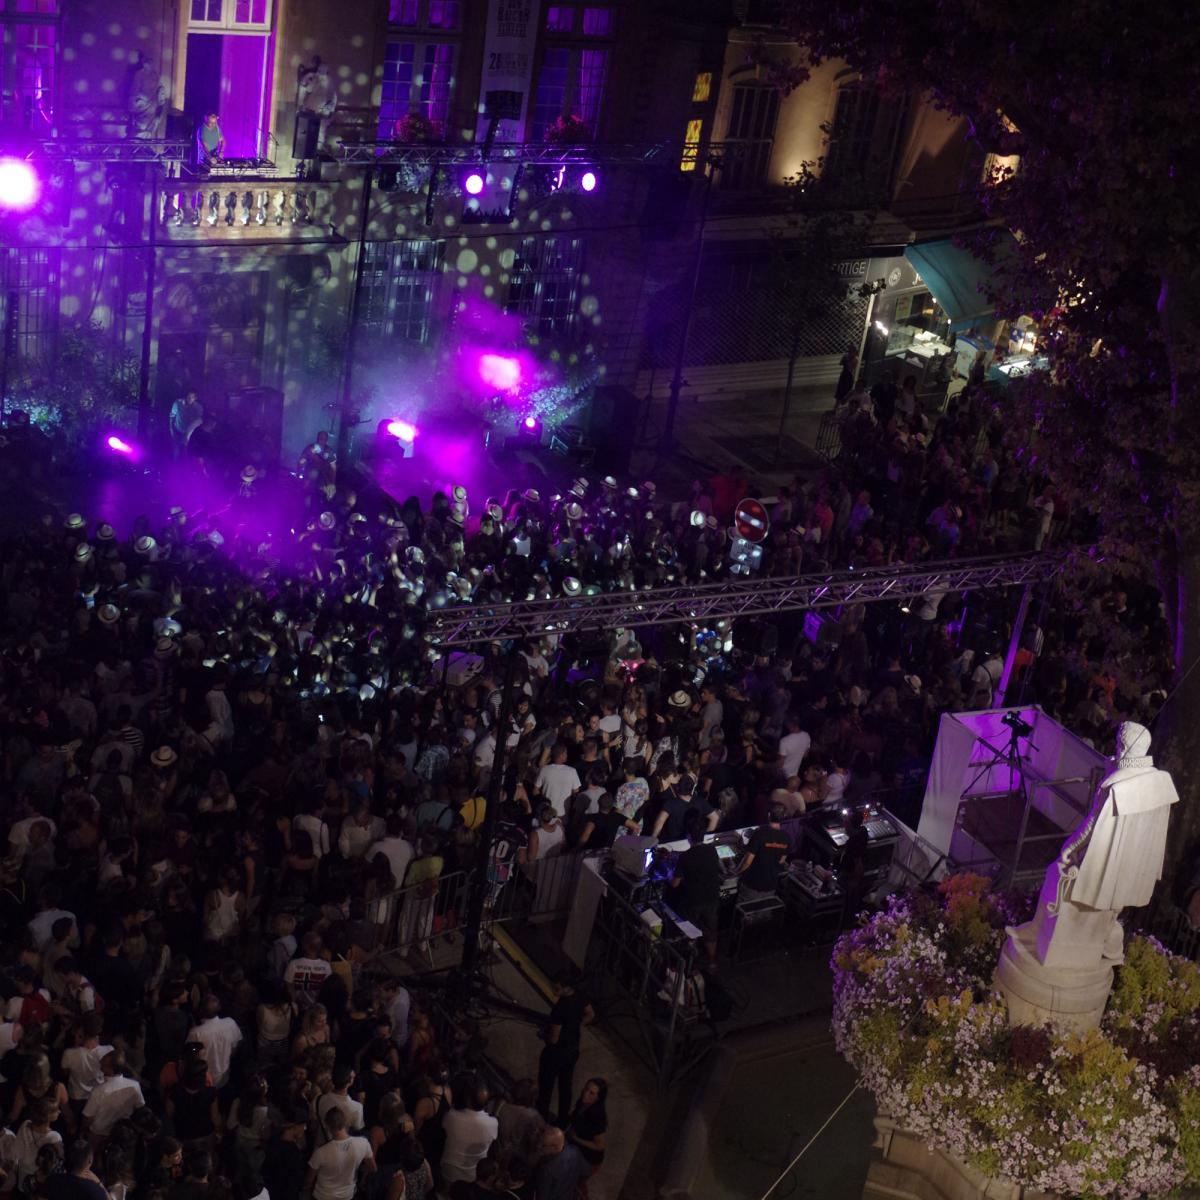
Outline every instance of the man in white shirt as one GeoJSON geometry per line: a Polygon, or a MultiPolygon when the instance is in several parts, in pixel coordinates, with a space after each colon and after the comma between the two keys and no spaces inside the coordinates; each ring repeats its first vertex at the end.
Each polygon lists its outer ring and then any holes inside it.
{"type": "Polygon", "coordinates": [[[717,697],[716,689],[708,684],[701,689],[700,696],[702,705],[701,712],[702,726],[699,735],[698,743],[701,749],[707,749],[711,744],[714,730],[720,727],[723,721],[724,714],[723,705],[717,697]]]}
{"type": "Polygon", "coordinates": [[[214,1086],[220,1089],[228,1083],[232,1058],[243,1037],[240,1027],[234,1019],[220,1016],[220,998],[211,992],[205,996],[202,1006],[204,1017],[187,1035],[187,1042],[201,1042],[205,1047],[207,1059],[214,1086]]]}
{"type": "Polygon", "coordinates": [[[498,1133],[498,1120],[484,1111],[489,1098],[487,1087],[480,1081],[475,1084],[471,1095],[455,1097],[455,1107],[443,1117],[445,1141],[441,1165],[443,1184],[450,1185],[459,1181],[474,1183],[477,1165],[487,1154],[498,1133]]]}
{"type": "Polygon", "coordinates": [[[323,982],[332,972],[329,962],[322,956],[323,946],[321,936],[314,931],[310,931],[303,938],[300,955],[290,961],[285,969],[283,979],[290,989],[294,1001],[301,1010],[307,1009],[316,1002],[317,995],[323,982]]]}
{"type": "Polygon", "coordinates": [[[333,1090],[318,1097],[315,1107],[318,1129],[317,1139],[319,1144],[331,1139],[327,1132],[326,1119],[335,1108],[341,1110],[346,1120],[346,1129],[353,1131],[362,1131],[364,1127],[364,1106],[349,1096],[349,1088],[354,1083],[355,1071],[347,1064],[336,1064],[332,1074],[333,1090]]]}
{"type": "Polygon", "coordinates": [[[575,769],[567,765],[568,750],[565,744],[557,743],[552,752],[552,761],[541,768],[535,780],[535,792],[552,806],[559,817],[565,817],[567,802],[581,787],[581,781],[575,769]]]}
{"type": "Polygon", "coordinates": [[[10,829],[9,838],[10,851],[14,854],[23,855],[28,847],[30,839],[30,828],[37,822],[44,822],[49,828],[50,837],[54,838],[57,833],[57,826],[49,818],[36,814],[14,822],[10,829]]]}
{"type": "Polygon", "coordinates": [[[62,1054],[62,1066],[67,1075],[68,1096],[72,1102],[87,1101],[94,1089],[105,1080],[101,1061],[114,1049],[111,1045],[101,1044],[100,1037],[103,1027],[103,1018],[100,1014],[93,1012],[85,1015],[82,1021],[84,1040],[80,1046],[67,1048],[62,1054]]]}
{"type": "Polygon", "coordinates": [[[786,779],[799,775],[803,761],[811,746],[811,736],[802,730],[799,718],[795,713],[789,713],[786,719],[787,733],[780,739],[779,748],[782,775],[786,779]]]}
{"type": "Polygon", "coordinates": [[[414,857],[414,849],[410,842],[403,836],[403,819],[397,814],[391,814],[386,821],[386,833],[370,847],[367,856],[368,862],[378,854],[383,854],[388,861],[396,888],[401,887],[409,865],[414,857]]]}
{"type": "Polygon", "coordinates": [[[146,1104],[139,1083],[123,1075],[125,1065],[123,1053],[114,1049],[102,1058],[103,1081],[94,1087],[83,1110],[84,1121],[94,1144],[106,1138],[116,1124],[146,1104]]]}
{"type": "Polygon", "coordinates": [[[373,1173],[376,1169],[370,1143],[367,1138],[350,1136],[345,1115],[340,1108],[333,1107],[327,1115],[325,1124],[330,1140],[315,1150],[310,1157],[305,1189],[312,1192],[313,1200],[353,1200],[357,1189],[360,1169],[364,1175],[373,1173]]]}
{"type": "Polygon", "coordinates": [[[345,860],[362,859],[368,847],[384,833],[384,822],[372,813],[369,800],[361,799],[356,804],[351,817],[343,821],[338,841],[339,852],[345,860]]]}

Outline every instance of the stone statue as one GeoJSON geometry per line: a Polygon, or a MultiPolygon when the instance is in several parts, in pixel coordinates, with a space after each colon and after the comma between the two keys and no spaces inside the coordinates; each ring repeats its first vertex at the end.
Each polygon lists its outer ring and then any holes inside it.
{"type": "Polygon", "coordinates": [[[128,125],[129,136],[141,140],[149,140],[160,136],[160,125],[166,106],[167,94],[157,71],[138,50],[130,69],[127,94],[129,120],[128,125]]]}
{"type": "Polygon", "coordinates": [[[312,63],[302,65],[298,71],[297,107],[299,111],[315,114],[319,118],[318,150],[323,148],[330,120],[336,111],[338,103],[337,85],[327,64],[318,56],[314,56],[312,63]]]}
{"type": "Polygon", "coordinates": [[[1064,844],[1057,860],[1047,870],[1034,917],[1029,923],[1010,930],[996,973],[996,984],[1007,1000],[1013,1024],[1040,1024],[1048,1021],[1065,1028],[1082,1030],[1099,1024],[1111,988],[1113,967],[1123,961],[1123,931],[1117,919],[1123,908],[1147,905],[1162,871],[1170,809],[1179,798],[1169,774],[1153,766],[1148,729],[1131,721],[1119,725],[1113,769],[1099,783],[1087,819],[1064,844]]]}

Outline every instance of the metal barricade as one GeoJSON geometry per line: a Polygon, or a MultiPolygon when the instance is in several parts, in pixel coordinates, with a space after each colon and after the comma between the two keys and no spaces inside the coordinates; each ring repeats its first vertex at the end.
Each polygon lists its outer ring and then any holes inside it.
{"type": "Polygon", "coordinates": [[[815,449],[818,455],[831,464],[837,461],[841,457],[842,451],[841,429],[839,417],[836,412],[826,412],[822,418],[818,431],[815,449]]]}

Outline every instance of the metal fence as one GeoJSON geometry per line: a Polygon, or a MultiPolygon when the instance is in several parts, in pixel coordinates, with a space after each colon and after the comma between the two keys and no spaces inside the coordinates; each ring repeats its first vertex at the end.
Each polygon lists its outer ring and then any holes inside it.
{"type": "Polygon", "coordinates": [[[830,463],[834,463],[841,457],[842,451],[841,430],[839,416],[834,412],[827,412],[822,418],[818,431],[815,448],[818,455],[830,463]]]}

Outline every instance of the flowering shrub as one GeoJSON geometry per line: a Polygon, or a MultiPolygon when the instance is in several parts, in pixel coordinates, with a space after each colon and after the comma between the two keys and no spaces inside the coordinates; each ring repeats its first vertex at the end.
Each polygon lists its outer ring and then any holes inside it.
{"type": "Polygon", "coordinates": [[[544,136],[547,143],[559,145],[578,145],[590,142],[592,135],[590,126],[581,118],[575,115],[559,116],[547,126],[544,136]]]}
{"type": "Polygon", "coordinates": [[[1131,938],[1100,1030],[1066,1036],[1049,1028],[1009,1027],[1005,1003],[990,983],[1005,937],[1005,926],[1028,918],[1019,901],[991,892],[988,880],[963,874],[943,881],[936,897],[917,892],[893,899],[891,906],[839,940],[834,951],[834,1035],[839,1050],[853,1064],[883,1111],[912,1133],[987,1174],[1037,1189],[1086,1198],[1157,1195],[1200,1180],[1200,969],[1147,938],[1131,938]]]}
{"type": "Polygon", "coordinates": [[[396,142],[406,145],[432,144],[440,140],[441,132],[437,123],[421,114],[408,112],[397,119],[393,127],[393,137],[396,142]]]}

